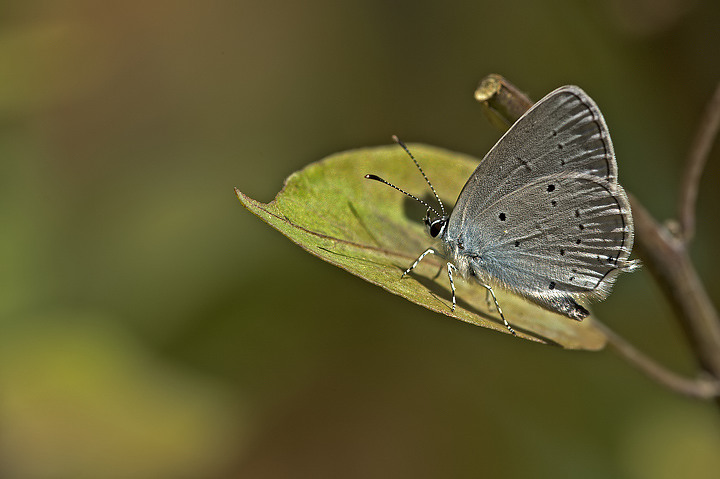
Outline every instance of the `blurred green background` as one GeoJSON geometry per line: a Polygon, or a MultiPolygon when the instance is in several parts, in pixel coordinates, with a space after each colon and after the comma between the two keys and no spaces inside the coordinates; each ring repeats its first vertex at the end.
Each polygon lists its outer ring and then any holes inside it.
{"type": "MultiPolygon", "coordinates": [[[[271,200],[288,174],[335,151],[390,143],[390,134],[483,157],[499,136],[472,97],[477,81],[493,71],[504,75],[536,99],[562,84],[580,84],[601,107],[612,132],[623,184],[661,220],[672,216],[683,159],[703,109],[720,77],[720,3],[708,0],[520,1],[180,1],[14,0],[0,6],[0,256],[0,476],[4,478],[346,478],[527,477],[639,478],[716,477],[720,468],[720,420],[716,406],[676,396],[654,384],[610,353],[573,352],[533,344],[435,315],[310,256],[242,208],[232,186],[263,202],[271,200]]],[[[611,298],[594,308],[598,316],[656,359],[685,374],[696,371],[678,326],[647,271],[621,277],[611,298]]],[[[720,149],[715,147],[702,183],[693,256],[713,298],[720,297],[717,208],[720,149]]]]}

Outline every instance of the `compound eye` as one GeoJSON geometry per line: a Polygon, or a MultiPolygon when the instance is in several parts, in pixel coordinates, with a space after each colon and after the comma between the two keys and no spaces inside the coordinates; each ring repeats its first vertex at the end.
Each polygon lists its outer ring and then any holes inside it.
{"type": "Polygon", "coordinates": [[[438,220],[430,224],[429,232],[431,237],[435,238],[436,237],[441,233],[444,227],[444,222],[440,220],[438,220]]]}

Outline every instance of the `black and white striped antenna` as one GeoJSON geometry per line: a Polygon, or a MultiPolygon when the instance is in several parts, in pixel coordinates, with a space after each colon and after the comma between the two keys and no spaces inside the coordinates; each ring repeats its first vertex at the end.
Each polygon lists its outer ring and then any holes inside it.
{"type": "Polygon", "coordinates": [[[393,135],[393,139],[397,144],[403,148],[403,149],[413,161],[432,191],[442,211],[442,215],[438,214],[437,210],[416,196],[390,183],[377,175],[371,174],[366,174],[364,178],[378,181],[399,191],[407,196],[412,198],[419,202],[435,213],[437,217],[441,218],[446,216],[446,212],[443,204],[439,196],[418,162],[404,143],[395,135],[393,135]]]}

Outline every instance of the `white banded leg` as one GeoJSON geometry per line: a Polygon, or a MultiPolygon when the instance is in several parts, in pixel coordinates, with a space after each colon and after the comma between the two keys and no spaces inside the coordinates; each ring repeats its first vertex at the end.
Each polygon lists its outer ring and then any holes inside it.
{"type": "MultiPolygon", "coordinates": [[[[452,292],[452,311],[454,312],[456,305],[455,287],[452,275],[452,271],[457,269],[453,264],[448,262],[447,265],[448,276],[452,292]]],[[[401,279],[411,272],[420,262],[423,258],[429,254],[438,254],[433,248],[429,248],[421,254],[406,271],[402,274],[401,279]]]]}
{"type": "Polygon", "coordinates": [[[437,254],[437,252],[432,248],[428,248],[427,250],[422,253],[406,271],[401,275],[401,279],[403,278],[411,272],[420,262],[426,255],[431,254],[437,254]]]}
{"type": "Polygon", "coordinates": [[[455,287],[452,274],[453,270],[458,271],[454,264],[448,262],[447,265],[448,276],[451,288],[452,294],[452,306],[451,311],[454,312],[456,305],[456,300],[455,287]]]}
{"type": "Polygon", "coordinates": [[[514,329],[510,325],[505,318],[503,313],[497,300],[493,290],[489,285],[483,285],[491,295],[497,310],[507,329],[515,336],[517,335],[514,329]]]}

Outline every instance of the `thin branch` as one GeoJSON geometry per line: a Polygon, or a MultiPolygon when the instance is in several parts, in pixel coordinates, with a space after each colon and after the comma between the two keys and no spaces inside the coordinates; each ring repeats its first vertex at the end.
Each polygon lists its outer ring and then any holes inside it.
{"type": "Polygon", "coordinates": [[[534,102],[514,85],[501,76],[496,74],[490,74],[479,83],[474,95],[476,100],[482,104],[489,119],[495,126],[501,129],[506,130],[526,111],[532,106],[534,102]]]}
{"type": "Polygon", "coordinates": [[[641,352],[628,342],[601,322],[594,318],[593,325],[607,336],[609,345],[623,358],[656,382],[680,394],[695,398],[708,399],[720,396],[720,383],[710,377],[706,378],[702,377],[693,379],[683,377],[661,366],[656,362],[641,352]]]}
{"type": "Polygon", "coordinates": [[[720,83],[719,83],[706,109],[697,131],[686,160],[686,165],[678,202],[678,217],[681,236],[686,244],[693,238],[695,230],[695,211],[700,179],[710,151],[720,128],[720,83]]]}
{"type": "Polygon", "coordinates": [[[697,358],[704,369],[720,379],[720,320],[703,284],[693,266],[687,252],[685,243],[656,221],[638,200],[633,195],[629,194],[636,232],[636,244],[638,253],[662,289],[673,308],[697,358]]]}

